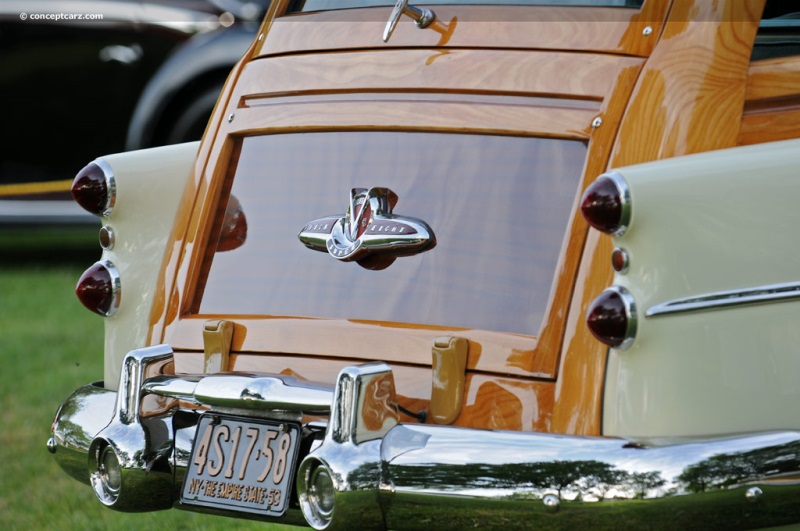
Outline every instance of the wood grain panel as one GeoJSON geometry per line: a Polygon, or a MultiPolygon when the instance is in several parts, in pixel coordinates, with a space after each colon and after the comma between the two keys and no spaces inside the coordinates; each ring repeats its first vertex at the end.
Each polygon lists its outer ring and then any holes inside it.
{"type": "Polygon", "coordinates": [[[272,24],[266,37],[254,53],[259,56],[326,50],[427,47],[530,49],[547,49],[622,53],[630,55],[646,55],[654,44],[665,16],[670,0],[647,0],[642,9],[535,6],[434,6],[438,20],[430,27],[420,31],[408,17],[401,19],[388,44],[382,41],[382,33],[392,7],[382,7],[299,14],[276,18],[272,24]],[[653,32],[646,35],[643,29],[649,25],[653,32]]]}
{"type": "Polygon", "coordinates": [[[739,145],[749,145],[768,142],[800,138],[800,98],[787,105],[778,105],[768,110],[759,110],[755,112],[745,112],[742,120],[741,129],[738,141],[739,145]]]}
{"type": "Polygon", "coordinates": [[[793,56],[760,61],[751,64],[748,78],[745,108],[738,141],[739,145],[748,145],[795,138],[800,138],[800,56],[793,56]]]}
{"type": "Polygon", "coordinates": [[[800,56],[792,56],[753,62],[750,67],[747,82],[746,99],[749,102],[760,100],[775,99],[797,97],[800,93],[800,56]]]}
{"type": "MultiPolygon", "coordinates": [[[[736,146],[744,103],[750,54],[764,0],[748,2],[725,0],[719,2],[679,3],[673,6],[662,37],[644,67],[624,116],[615,142],[609,167],[619,167],[658,159],[736,146]]],[[[597,435],[601,433],[602,405],[606,348],[591,336],[583,320],[589,304],[613,279],[610,263],[611,239],[592,230],[587,242],[580,268],[565,338],[555,398],[552,430],[558,433],[597,435]]]]}
{"type": "Polygon", "coordinates": [[[620,68],[641,64],[642,59],[572,53],[535,53],[489,50],[389,50],[374,52],[332,53],[309,55],[297,55],[254,61],[246,66],[236,92],[242,98],[264,97],[338,91],[359,92],[391,91],[396,92],[460,92],[529,95],[557,95],[561,98],[578,98],[600,100],[608,94],[620,68]]]}
{"type": "MultiPolygon", "coordinates": [[[[232,351],[241,352],[266,352],[290,354],[307,354],[317,356],[332,356],[369,361],[380,359],[397,363],[415,364],[430,367],[433,342],[435,338],[446,335],[464,337],[470,341],[467,369],[505,374],[545,377],[549,374],[532,374],[512,361],[521,357],[531,357],[537,341],[532,337],[487,331],[438,327],[405,326],[394,323],[362,322],[342,320],[288,318],[267,318],[226,316],[235,322],[232,351]]],[[[171,343],[176,349],[203,350],[202,328],[209,316],[182,318],[171,339],[171,343]]]]}
{"type": "Polygon", "coordinates": [[[580,435],[601,435],[602,396],[607,352],[607,347],[592,336],[585,323],[585,316],[592,301],[611,284],[613,277],[609,258],[614,245],[609,237],[592,229],[588,236],[581,265],[575,283],[575,288],[564,337],[562,357],[555,391],[552,432],[580,435]]]}
{"type": "Polygon", "coordinates": [[[736,145],[744,102],[750,54],[764,0],[749,2],[727,0],[718,2],[682,2],[674,4],[661,40],[645,66],[621,125],[620,134],[613,153],[613,166],[622,166],[736,145]]]}
{"type": "MultiPolygon", "coordinates": [[[[580,138],[590,140],[589,155],[581,186],[585,186],[606,164],[611,143],[642,59],[604,56],[588,58],[576,53],[547,54],[526,60],[515,52],[431,50],[431,46],[479,46],[483,48],[527,48],[618,51],[646,56],[659,33],[668,0],[647,0],[643,11],[605,10],[504,9],[498,20],[490,20],[491,9],[459,7],[450,19],[458,28],[447,43],[425,31],[402,25],[389,46],[378,44],[363,30],[377,24],[379,36],[384,19],[354,21],[326,13],[325,24],[304,24],[298,17],[268,18],[261,33],[267,35],[247,56],[291,53],[273,74],[251,82],[237,68],[230,80],[237,82],[234,95],[229,82],[209,126],[210,135],[202,144],[195,173],[185,196],[186,209],[198,206],[176,224],[158,311],[152,314],[153,336],[177,347],[202,349],[200,328],[205,318],[186,318],[205,245],[217,193],[224,182],[236,135],[283,131],[388,128],[461,131],[580,138]],[[369,91],[416,92],[390,110],[365,101],[329,102],[308,100],[284,105],[290,96],[369,91]],[[377,46],[427,48],[358,56],[375,67],[374,74],[358,67],[344,68],[346,53],[304,58],[302,51],[359,48],[377,46]],[[463,91],[497,99],[481,103],[425,101],[421,93],[446,90],[463,91]],[[497,82],[477,69],[462,74],[459,70],[470,67],[465,58],[473,58],[499,78],[497,82]],[[244,95],[257,95],[282,105],[259,101],[254,108],[239,108],[244,95]],[[539,105],[524,98],[557,95],[564,105],[539,105]],[[641,31],[654,12],[654,32],[646,38],[641,31]],[[597,129],[589,125],[600,109],[605,124],[597,129]],[[290,80],[294,63],[305,82],[290,80]],[[332,56],[335,68],[323,72],[321,65],[332,56]],[[537,20],[520,19],[521,12],[536,12],[537,20]],[[596,101],[600,107],[587,107],[581,97],[596,101]],[[501,99],[519,96],[520,106],[501,99]],[[329,23],[341,23],[340,30],[331,30],[329,23]],[[407,69],[401,78],[392,68],[407,69]],[[564,71],[552,58],[560,55],[564,71]],[[417,82],[404,81],[419,75],[417,82]],[[492,80],[502,88],[498,94],[492,80]]],[[[559,269],[550,312],[555,324],[542,331],[548,347],[542,358],[534,354],[538,342],[532,337],[459,330],[459,334],[471,334],[469,368],[483,373],[471,375],[468,396],[458,425],[548,431],[552,421],[554,385],[546,381],[509,379],[500,375],[553,376],[572,293],[572,280],[586,231],[576,209],[559,269]]],[[[441,335],[441,329],[402,330],[371,324],[335,321],[309,332],[308,322],[248,322],[234,317],[242,331],[240,349],[264,350],[264,345],[276,345],[272,352],[297,351],[343,356],[339,360],[293,357],[280,369],[335,376],[337,367],[355,360],[388,359],[413,376],[403,377],[405,404],[414,408],[425,404],[430,392],[429,368],[407,366],[411,363],[429,364],[432,337],[441,335]]],[[[234,370],[267,370],[273,355],[249,356],[234,355],[234,370]]],[[[282,12],[287,2],[280,0],[269,9],[274,14],[282,12]]],[[[261,58],[246,69],[259,71],[261,58]]],[[[187,361],[185,372],[200,372],[187,361]]],[[[574,431],[592,431],[592,427],[576,427],[574,431]]],[[[580,364],[565,365],[565,374],[580,364]]],[[[362,16],[351,11],[341,17],[362,16]]]]}
{"type": "Polygon", "coordinates": [[[559,361],[563,350],[564,332],[570,309],[576,274],[583,250],[588,227],[579,210],[579,200],[583,190],[601,173],[605,171],[609,155],[625,105],[635,84],[640,68],[636,65],[621,69],[609,96],[605,99],[598,116],[602,119],[602,123],[592,131],[589,151],[573,209],[571,222],[565,239],[564,250],[556,270],[554,289],[547,311],[548,318],[539,332],[536,355],[527,357],[521,366],[533,373],[558,371],[559,361]]]}
{"type": "MultiPolygon", "coordinates": [[[[511,429],[521,431],[549,431],[553,397],[553,383],[520,381],[514,379],[476,374],[468,374],[465,387],[465,402],[460,415],[453,424],[465,427],[500,429],[511,429]]],[[[262,356],[238,354],[231,357],[232,370],[242,372],[260,372],[293,376],[303,380],[333,385],[339,372],[360,360],[334,359],[274,355],[262,356]]],[[[399,404],[412,412],[428,410],[431,396],[431,369],[414,367],[391,363],[399,404]]],[[[203,355],[199,352],[175,352],[175,370],[177,374],[201,374],[203,365],[203,355]]],[[[412,418],[402,415],[402,422],[414,422],[412,418]]]]}
{"type": "MultiPolygon", "coordinates": [[[[224,177],[234,138],[239,135],[338,129],[387,129],[392,128],[552,136],[590,140],[588,157],[582,177],[576,176],[576,191],[586,186],[605,166],[614,134],[642,61],[629,58],[617,58],[608,67],[615,72],[614,83],[600,82],[613,96],[601,102],[563,98],[544,99],[495,94],[456,95],[444,103],[439,95],[420,92],[366,95],[354,101],[341,101],[344,96],[306,95],[300,102],[295,95],[252,100],[257,107],[235,108],[240,95],[249,92],[245,73],[224,115],[234,117],[220,122],[216,145],[211,155],[218,162],[207,168],[197,193],[204,194],[203,208],[189,223],[184,259],[170,302],[164,338],[176,348],[201,350],[201,327],[204,319],[174,318],[187,312],[200,261],[195,242],[205,241],[212,210],[212,199],[224,177]],[[600,113],[606,125],[592,127],[591,122],[600,113]]],[[[305,352],[317,355],[342,356],[366,360],[380,358],[402,363],[430,364],[430,347],[434,336],[442,335],[442,330],[387,332],[387,328],[368,327],[349,323],[343,328],[339,322],[277,321],[267,319],[257,322],[234,318],[246,331],[247,340],[234,349],[268,352],[305,352]]],[[[577,214],[577,196],[569,229],[549,305],[549,319],[543,327],[541,344],[532,336],[513,336],[488,332],[454,331],[471,339],[469,365],[471,370],[538,378],[553,377],[557,366],[563,330],[572,291],[572,278],[578,262],[587,226],[577,214]]],[[[589,64],[582,58],[576,64],[589,64]]],[[[510,82],[509,88],[521,86],[510,82]]]]}
{"type": "Polygon", "coordinates": [[[451,103],[445,104],[438,101],[421,101],[412,99],[394,101],[377,112],[375,102],[363,101],[344,102],[334,105],[322,98],[315,102],[301,104],[251,108],[239,110],[236,114],[234,134],[241,135],[305,131],[358,130],[411,130],[465,132],[489,134],[523,134],[552,137],[588,139],[592,120],[597,114],[588,109],[547,108],[502,104],[451,103]]]}
{"type": "Polygon", "coordinates": [[[467,380],[465,390],[465,401],[460,415],[453,425],[474,428],[504,430],[550,432],[553,403],[553,383],[522,381],[485,375],[469,374],[467,380]]]}

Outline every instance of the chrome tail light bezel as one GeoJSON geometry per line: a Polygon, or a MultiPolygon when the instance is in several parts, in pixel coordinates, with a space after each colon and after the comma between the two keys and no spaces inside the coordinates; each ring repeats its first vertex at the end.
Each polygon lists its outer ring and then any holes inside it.
{"type": "Polygon", "coordinates": [[[111,317],[117,313],[121,302],[121,276],[117,267],[110,260],[104,259],[94,263],[81,276],[75,288],[76,294],[83,305],[88,309],[104,317],[111,317]],[[107,309],[99,307],[96,308],[90,307],[78,293],[81,288],[87,274],[88,274],[95,268],[103,270],[109,274],[110,303],[107,309]]]}
{"type": "Polygon", "coordinates": [[[613,171],[602,174],[585,189],[580,201],[580,207],[583,216],[592,227],[604,233],[619,237],[627,231],[631,223],[632,215],[632,205],[630,188],[624,177],[619,172],[613,171]],[[618,204],[619,212],[618,219],[612,224],[594,219],[592,206],[595,201],[591,197],[601,192],[602,188],[607,187],[610,183],[615,189],[615,200],[618,204]]]}
{"type": "Polygon", "coordinates": [[[104,159],[96,159],[80,170],[74,179],[71,188],[71,193],[75,201],[85,210],[95,215],[102,217],[108,217],[114,208],[116,202],[117,190],[116,179],[112,168],[104,159]],[[94,172],[99,169],[105,179],[103,184],[104,190],[102,198],[90,197],[85,197],[81,194],[94,192],[85,192],[81,183],[82,178],[94,172]],[[99,208],[92,208],[86,203],[90,203],[97,202],[99,208]]]}
{"type": "Polygon", "coordinates": [[[596,298],[592,302],[587,310],[586,317],[587,326],[594,337],[610,347],[619,350],[628,350],[633,344],[636,338],[638,326],[638,318],[636,301],[632,294],[625,288],[621,286],[611,286],[605,290],[596,298]],[[626,322],[624,331],[621,335],[621,341],[611,341],[609,338],[599,334],[592,326],[593,316],[598,306],[612,299],[618,299],[622,304],[622,309],[626,322]]]}

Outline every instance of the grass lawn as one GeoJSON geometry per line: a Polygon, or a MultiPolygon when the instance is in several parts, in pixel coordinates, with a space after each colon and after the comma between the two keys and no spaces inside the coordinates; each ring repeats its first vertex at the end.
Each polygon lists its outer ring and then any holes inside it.
{"type": "MultiPolygon", "coordinates": [[[[62,400],[79,386],[102,378],[102,349],[103,319],[82,307],[73,292],[75,283],[84,269],[99,257],[95,229],[88,236],[69,241],[69,253],[46,254],[39,249],[31,252],[17,241],[19,237],[0,227],[0,411],[0,526],[1,530],[76,529],[263,529],[271,527],[257,522],[210,516],[175,510],[135,514],[118,513],[101,506],[88,486],[69,478],[60,468],[45,446],[55,412],[62,400]]],[[[42,240],[57,250],[64,239],[44,235],[42,240]]]]}

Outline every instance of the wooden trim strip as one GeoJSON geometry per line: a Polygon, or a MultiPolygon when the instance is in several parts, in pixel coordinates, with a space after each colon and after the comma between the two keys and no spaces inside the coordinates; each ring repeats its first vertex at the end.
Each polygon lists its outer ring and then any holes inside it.
{"type": "Polygon", "coordinates": [[[791,56],[754,62],[750,65],[746,93],[746,99],[748,103],[757,100],[787,98],[800,96],[800,56],[791,56]]]}
{"type": "MultiPolygon", "coordinates": [[[[469,370],[543,378],[550,378],[550,373],[531,373],[514,360],[531,358],[536,344],[535,337],[480,330],[456,329],[443,327],[403,325],[388,323],[345,320],[280,317],[225,316],[235,324],[231,350],[239,353],[264,352],[369,360],[380,359],[394,363],[402,363],[431,367],[431,351],[434,339],[443,335],[453,335],[468,338],[470,345],[467,366],[469,370]]],[[[170,341],[174,349],[203,350],[202,334],[204,323],[213,316],[198,315],[182,318],[170,341]]]]}
{"type": "Polygon", "coordinates": [[[538,6],[480,6],[446,5],[435,6],[437,22],[422,31],[407,19],[399,23],[388,44],[382,41],[383,30],[392,7],[339,10],[289,15],[276,18],[272,23],[268,36],[256,51],[258,57],[332,50],[425,47],[569,50],[647,56],[657,40],[671,0],[646,0],[642,9],[538,6]],[[653,30],[645,35],[643,29],[648,26],[653,30]]]}
{"type": "Polygon", "coordinates": [[[240,98],[249,98],[337,92],[452,92],[551,97],[556,94],[559,99],[584,99],[600,101],[608,95],[621,68],[642,64],[642,59],[590,54],[554,52],[536,54],[506,50],[443,50],[419,49],[286,56],[254,61],[246,66],[237,88],[240,98]]]}

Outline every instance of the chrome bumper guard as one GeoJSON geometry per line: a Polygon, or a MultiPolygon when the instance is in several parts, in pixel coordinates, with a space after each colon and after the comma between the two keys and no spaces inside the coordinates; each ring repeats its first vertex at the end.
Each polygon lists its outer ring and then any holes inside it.
{"type": "MultiPolygon", "coordinates": [[[[160,376],[144,380],[148,364],[171,358],[172,350],[164,344],[133,351],[126,356],[119,393],[94,384],[80,388],[59,408],[48,447],[67,474],[92,486],[101,503],[124,512],[176,508],[202,510],[179,502],[181,485],[190,456],[199,414],[177,407],[155,417],[139,417],[140,402],[146,395],[175,398],[210,407],[214,412],[299,421],[304,414],[329,415],[328,423],[308,423],[303,431],[306,441],[295,481],[297,497],[280,521],[323,529],[459,529],[479,527],[571,529],[580,528],[662,528],[745,529],[800,523],[800,431],[786,431],[701,440],[635,442],[618,439],[485,430],[399,423],[392,370],[383,362],[344,368],[333,388],[307,384],[285,376],[230,374],[203,376],[160,376]]],[[[223,513],[232,516],[253,517],[243,513],[223,513]]]]}

